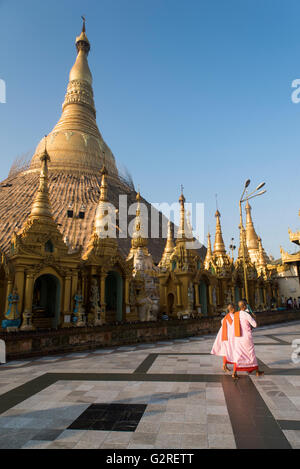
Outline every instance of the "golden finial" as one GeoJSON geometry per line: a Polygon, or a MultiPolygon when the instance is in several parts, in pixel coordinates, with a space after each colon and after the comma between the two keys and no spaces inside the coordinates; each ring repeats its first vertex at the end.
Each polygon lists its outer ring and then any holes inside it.
{"type": "Polygon", "coordinates": [[[85,23],[86,25],[86,20],[85,16],[81,16],[82,20],[83,20],[82,31],[84,34],[86,30],[85,23]]]}
{"type": "Polygon", "coordinates": [[[215,194],[216,204],[216,209],[218,212],[218,194],[215,194]]]}
{"type": "Polygon", "coordinates": [[[50,158],[47,151],[47,135],[45,135],[44,139],[45,143],[44,152],[41,154],[40,159],[43,164],[44,161],[47,166],[47,162],[51,161],[50,160],[50,158]]]}
{"type": "Polygon", "coordinates": [[[183,194],[184,185],[183,187],[182,183],[180,186],[181,194],[179,198],[179,203],[180,201],[181,205],[185,203],[185,198],[183,194]]]}
{"type": "Polygon", "coordinates": [[[82,20],[83,20],[82,31],[80,35],[81,36],[76,37],[76,43],[75,41],[76,47],[78,52],[82,50],[83,51],[88,55],[90,48],[90,44],[88,39],[86,35],[86,20],[85,16],[81,16],[82,20]]]}
{"type": "Polygon", "coordinates": [[[102,151],[103,157],[103,164],[101,170],[101,175],[105,174],[109,174],[108,173],[106,166],[106,156],[105,151],[102,151]]]}
{"type": "Polygon", "coordinates": [[[208,232],[207,237],[207,253],[211,259],[212,256],[212,252],[211,241],[211,237],[210,232],[208,232]]]}
{"type": "Polygon", "coordinates": [[[214,250],[214,254],[224,254],[226,251],[224,242],[222,234],[220,219],[221,215],[218,209],[217,209],[215,214],[216,220],[216,230],[215,237],[214,250]]]}
{"type": "Polygon", "coordinates": [[[172,224],[170,220],[168,220],[168,227],[166,244],[160,261],[159,263],[159,267],[163,267],[165,268],[169,266],[170,262],[170,257],[174,250],[175,245],[174,244],[172,232],[172,224]]]}
{"type": "Polygon", "coordinates": [[[101,169],[100,173],[103,177],[103,175],[107,175],[108,173],[108,172],[105,165],[103,164],[102,168],[101,169]]]}
{"type": "Polygon", "coordinates": [[[193,238],[193,230],[191,218],[191,213],[188,209],[186,212],[186,217],[187,233],[187,237],[191,239],[193,238]]]}
{"type": "Polygon", "coordinates": [[[31,211],[30,218],[38,218],[43,217],[52,218],[51,208],[49,199],[48,186],[48,167],[47,165],[50,160],[47,150],[47,136],[45,136],[45,147],[43,152],[40,157],[41,162],[40,179],[39,189],[38,190],[31,211]]]}
{"type": "Polygon", "coordinates": [[[140,204],[141,200],[140,192],[140,188],[138,186],[138,191],[136,194],[137,205],[136,212],[136,216],[134,220],[134,227],[132,235],[131,244],[131,248],[129,253],[127,259],[130,259],[134,254],[138,248],[146,249],[148,242],[147,235],[147,231],[145,233],[145,229],[147,230],[147,227],[143,218],[143,215],[141,218],[141,208],[140,204]]]}
{"type": "Polygon", "coordinates": [[[267,263],[265,258],[263,249],[262,245],[262,241],[260,237],[258,237],[259,254],[258,259],[258,265],[263,267],[266,266],[267,263]]]}
{"type": "Polygon", "coordinates": [[[258,237],[255,230],[252,218],[251,211],[252,209],[250,205],[248,199],[245,206],[246,214],[246,241],[248,249],[252,250],[250,249],[258,250],[259,246],[258,245],[258,237]]]}
{"type": "Polygon", "coordinates": [[[246,242],[246,233],[245,229],[243,225],[239,225],[240,235],[240,242],[239,246],[238,257],[239,259],[243,258],[243,249],[244,247],[244,251],[245,259],[247,260],[251,259],[249,257],[249,253],[248,248],[246,242]]]}
{"type": "Polygon", "coordinates": [[[170,220],[168,220],[168,227],[167,238],[168,240],[172,240],[173,239],[172,234],[172,224],[170,220]]]}
{"type": "Polygon", "coordinates": [[[140,190],[140,185],[138,185],[138,192],[136,194],[136,199],[137,203],[136,214],[137,217],[140,217],[141,210],[140,209],[140,203],[141,199],[140,190]]]}
{"type": "Polygon", "coordinates": [[[107,196],[108,189],[107,180],[108,171],[107,170],[104,162],[100,173],[102,177],[101,176],[100,195],[100,201],[105,202],[107,202],[108,201],[107,196]]]}
{"type": "Polygon", "coordinates": [[[185,202],[186,200],[184,196],[183,191],[184,188],[182,184],[181,185],[181,194],[179,198],[180,208],[180,221],[178,230],[177,235],[177,241],[179,241],[186,238],[185,233],[185,222],[186,224],[185,215],[185,202]]]}
{"type": "Polygon", "coordinates": [[[211,236],[209,232],[208,231],[207,238],[207,248],[206,255],[204,261],[204,268],[208,270],[213,257],[212,253],[211,240],[211,236]]]}

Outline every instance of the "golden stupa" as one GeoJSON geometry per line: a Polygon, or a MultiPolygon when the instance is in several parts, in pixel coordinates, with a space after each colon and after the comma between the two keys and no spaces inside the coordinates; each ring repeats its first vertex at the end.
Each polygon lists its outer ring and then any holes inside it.
{"type": "MultiPolygon", "coordinates": [[[[136,202],[136,192],[132,186],[119,176],[114,156],[102,137],[97,125],[92,83],[92,76],[88,63],[90,44],[86,34],[84,20],[81,34],[76,39],[77,58],[69,74],[69,81],[60,119],[46,138],[42,138],[36,149],[28,168],[11,175],[0,184],[0,248],[4,253],[8,253],[12,235],[19,230],[29,215],[34,197],[39,184],[40,156],[47,143],[47,151],[50,157],[49,168],[49,195],[54,219],[70,248],[82,247],[86,249],[91,236],[100,192],[101,176],[101,169],[104,163],[108,173],[108,199],[118,210],[119,206],[119,194],[127,195],[127,207],[136,202]]],[[[149,239],[149,245],[155,262],[159,261],[164,248],[164,240],[160,238],[149,239]]],[[[130,236],[119,237],[119,248],[126,257],[130,248],[130,236]]],[[[141,199],[149,209],[150,204],[141,199]]]]}

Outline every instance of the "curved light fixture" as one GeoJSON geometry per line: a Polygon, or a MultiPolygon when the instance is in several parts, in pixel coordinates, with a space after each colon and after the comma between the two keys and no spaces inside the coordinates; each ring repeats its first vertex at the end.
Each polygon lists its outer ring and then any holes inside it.
{"type": "Polygon", "coordinates": [[[259,184],[256,189],[257,190],[261,189],[265,184],[265,182],[263,182],[259,184]]]}
{"type": "Polygon", "coordinates": [[[255,197],[262,195],[268,191],[265,190],[263,190],[250,196],[245,199],[242,200],[242,202],[247,201],[245,200],[249,200],[255,197]]]}

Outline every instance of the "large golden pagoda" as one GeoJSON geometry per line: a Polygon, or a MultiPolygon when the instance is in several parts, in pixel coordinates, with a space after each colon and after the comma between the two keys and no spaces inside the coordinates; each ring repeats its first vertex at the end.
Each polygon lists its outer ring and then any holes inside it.
{"type": "Polygon", "coordinates": [[[166,221],[132,186],[120,177],[113,154],[102,138],[97,125],[91,74],[88,63],[90,44],[86,34],[84,21],[81,34],[76,38],[77,58],[71,70],[61,117],[51,132],[40,141],[28,168],[12,173],[0,186],[0,316],[2,329],[30,331],[36,329],[94,326],[125,321],[151,321],[159,319],[159,314],[166,313],[170,318],[197,317],[222,312],[229,301],[236,301],[243,296],[243,260],[245,256],[253,307],[267,308],[271,297],[277,295],[261,240],[257,236],[252,222],[250,205],[246,207],[247,215],[246,230],[241,227],[244,252],[240,247],[237,262],[233,262],[226,251],[221,228],[220,211],[216,211],[216,231],[213,251],[209,234],[206,258],[203,262],[205,250],[195,238],[182,190],[179,198],[180,220],[175,242],[173,238],[174,226],[169,220],[167,238],[148,236],[150,223],[143,218],[143,209],[159,220],[160,229],[166,221]],[[127,196],[126,215],[130,205],[136,204],[134,221],[130,218],[125,226],[121,222],[119,196],[127,196]],[[133,233],[128,228],[131,224],[133,233]]]}
{"type": "MultiPolygon", "coordinates": [[[[105,157],[105,162],[110,175],[118,177],[115,159],[111,151],[104,141],[98,128],[96,121],[96,113],[93,94],[92,81],[92,75],[89,68],[88,61],[88,56],[90,49],[90,44],[85,31],[85,23],[83,27],[81,34],[76,39],[77,58],[69,74],[69,81],[65,98],[62,108],[62,115],[58,122],[48,136],[47,141],[47,146],[51,161],[50,169],[62,171],[79,171],[84,174],[94,174],[100,171],[103,164],[103,157],[105,157]]],[[[39,156],[44,144],[42,140],[38,145],[34,156],[31,161],[30,170],[39,169],[39,156]]]]}
{"type": "MultiPolygon", "coordinates": [[[[119,195],[127,195],[127,207],[135,202],[136,191],[119,176],[114,156],[102,137],[97,125],[92,83],[92,76],[88,63],[90,44],[86,34],[84,22],[81,34],[77,37],[75,42],[77,53],[76,59],[69,75],[69,81],[60,119],[47,137],[47,151],[50,157],[49,168],[49,192],[54,219],[68,244],[72,249],[81,246],[86,249],[93,231],[93,224],[98,204],[101,181],[101,169],[104,163],[108,171],[107,182],[108,200],[119,210],[119,195]]],[[[10,240],[15,230],[20,229],[30,212],[32,202],[39,184],[40,156],[46,144],[43,137],[36,149],[28,169],[11,175],[0,183],[0,247],[5,254],[9,253],[10,240]]],[[[158,263],[164,247],[164,241],[160,238],[149,239],[149,244],[154,260],[158,263]]],[[[130,237],[123,233],[118,240],[121,252],[126,256],[130,247],[130,237]]],[[[143,200],[146,205],[150,213],[150,204],[143,200]]]]}

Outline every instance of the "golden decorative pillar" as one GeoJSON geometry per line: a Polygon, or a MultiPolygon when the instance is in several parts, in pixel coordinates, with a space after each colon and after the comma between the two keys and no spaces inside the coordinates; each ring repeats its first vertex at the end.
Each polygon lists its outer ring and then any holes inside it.
{"type": "Polygon", "coordinates": [[[167,294],[168,288],[167,290],[167,285],[164,285],[163,289],[164,293],[164,306],[167,306],[167,294]]]}
{"type": "Polygon", "coordinates": [[[24,267],[16,267],[15,278],[15,286],[18,292],[19,298],[18,305],[18,310],[21,311],[22,311],[23,304],[24,284],[24,267]]]}
{"type": "Polygon", "coordinates": [[[67,274],[65,277],[64,282],[64,292],[63,309],[61,321],[61,326],[64,327],[69,327],[72,325],[71,322],[71,307],[70,303],[71,293],[71,283],[72,279],[71,274],[67,274]]]}
{"type": "Polygon", "coordinates": [[[195,306],[196,308],[200,307],[199,290],[199,284],[197,283],[194,284],[195,298],[195,306]]]}
{"type": "Polygon", "coordinates": [[[32,309],[33,290],[34,284],[34,275],[30,273],[27,273],[26,275],[25,294],[25,308],[23,308],[31,311],[32,309]]]}
{"type": "Polygon", "coordinates": [[[78,272],[74,270],[72,272],[72,291],[71,295],[73,299],[77,291],[78,287],[78,272]]]}
{"type": "Polygon", "coordinates": [[[179,284],[176,285],[177,297],[177,306],[181,306],[182,305],[181,292],[181,285],[179,284]]]}
{"type": "Polygon", "coordinates": [[[209,304],[211,305],[213,304],[212,293],[212,285],[208,285],[208,296],[209,304]]]}
{"type": "Polygon", "coordinates": [[[23,315],[23,320],[22,324],[20,328],[22,330],[34,330],[35,328],[32,323],[32,301],[33,295],[34,279],[34,275],[30,273],[26,273],[25,294],[25,303],[23,315]]]}

